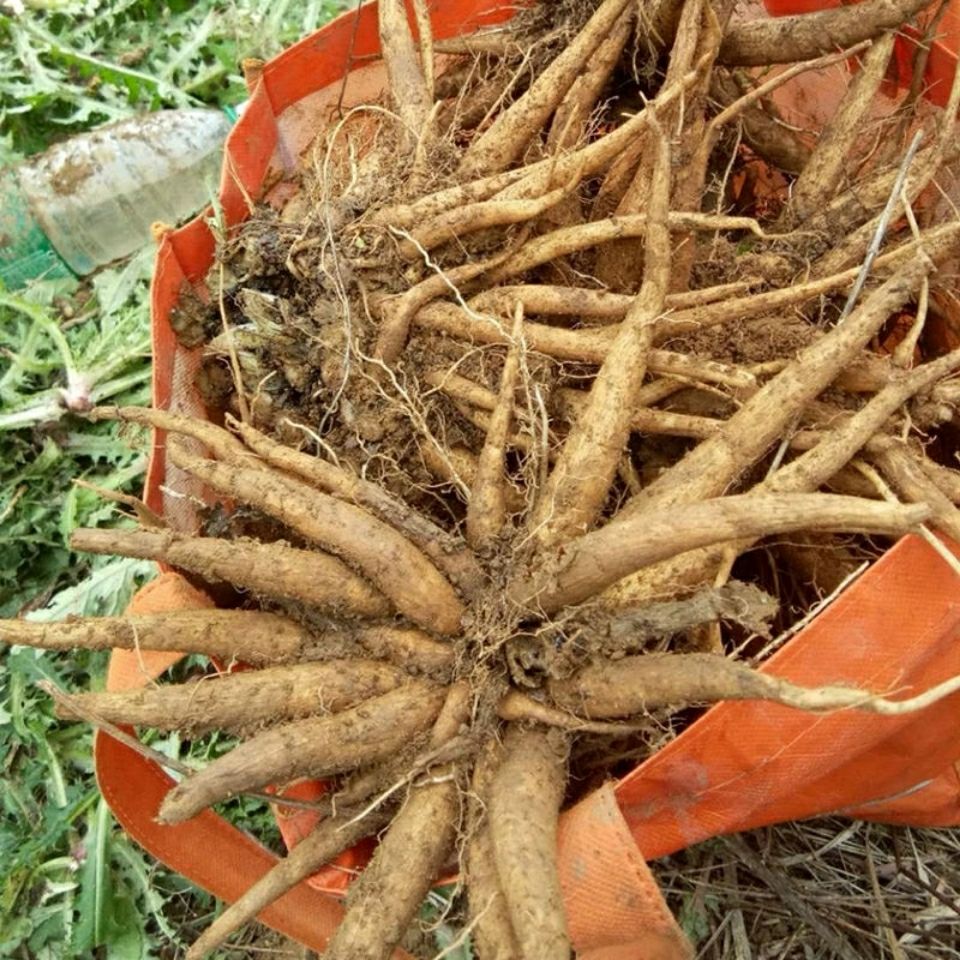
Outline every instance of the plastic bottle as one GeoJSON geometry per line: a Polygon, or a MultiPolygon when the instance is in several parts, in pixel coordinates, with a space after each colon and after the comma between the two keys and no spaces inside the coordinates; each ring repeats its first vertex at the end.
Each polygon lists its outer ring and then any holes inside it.
{"type": "Polygon", "coordinates": [[[11,170],[0,172],[0,279],[11,290],[38,276],[84,275],[138,249],[150,240],[150,225],[158,220],[173,224],[208,204],[217,183],[223,144],[232,120],[220,110],[180,109],[132,117],[74,137],[11,170]]]}

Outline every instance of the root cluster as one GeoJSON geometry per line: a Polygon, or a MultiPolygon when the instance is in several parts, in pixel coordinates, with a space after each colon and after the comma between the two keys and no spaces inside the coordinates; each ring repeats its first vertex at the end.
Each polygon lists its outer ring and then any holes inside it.
{"type": "Polygon", "coordinates": [[[375,855],[348,895],[346,918],[324,954],[332,960],[389,957],[438,874],[461,872],[480,958],[562,958],[571,954],[553,851],[561,806],[658,746],[671,713],[727,699],[765,699],[803,710],[915,711],[958,688],[956,681],[894,701],[881,692],[833,686],[807,690],[758,672],[754,656],[864,554],[875,557],[894,536],[918,530],[950,558],[934,532],[960,537],[960,477],[948,465],[960,350],[942,335],[960,250],[960,223],[937,202],[957,152],[958,79],[938,123],[908,95],[899,111],[876,111],[896,31],[918,11],[917,2],[875,2],[777,21],[733,23],[728,0],[656,3],[649,19],[629,0],[542,4],[493,33],[434,43],[418,3],[419,38],[398,1],[380,0],[380,26],[391,99],[350,109],[313,145],[295,198],[279,211],[265,206],[220,245],[199,388],[223,426],[153,409],[98,408],[91,417],[138,421],[167,432],[166,458],[234,511],[228,520],[187,534],[161,526],[77,532],[76,549],[162,560],[202,585],[231,584],[235,608],[43,625],[5,622],[0,639],[39,646],[185,650],[261,669],[132,693],[79,694],[60,703],[64,715],[199,734],[216,728],[242,734],[241,745],[176,785],[157,814],[171,825],[236,794],[321,776],[332,786],[315,832],[216,921],[189,953],[203,957],[282,893],[366,835],[381,836],[375,855]],[[774,95],[813,72],[839,76],[854,57],[862,67],[818,139],[780,120],[774,95]],[[792,63],[771,75],[742,68],[792,63]]]}

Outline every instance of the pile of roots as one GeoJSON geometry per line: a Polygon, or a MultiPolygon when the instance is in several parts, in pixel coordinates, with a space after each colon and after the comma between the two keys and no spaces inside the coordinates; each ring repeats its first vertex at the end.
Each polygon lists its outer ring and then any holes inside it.
{"type": "MultiPolygon", "coordinates": [[[[315,831],[214,923],[189,952],[201,958],[282,893],[366,835],[380,836],[372,861],[350,889],[346,917],[324,955],[335,960],[388,957],[438,875],[458,871],[466,884],[471,932],[479,958],[561,959],[571,954],[554,854],[561,806],[657,748],[677,711],[726,699],[766,699],[802,710],[914,711],[957,688],[956,681],[901,701],[846,686],[803,689],[754,669],[768,638],[896,536],[913,529],[950,556],[931,529],[960,538],[960,475],[945,465],[960,382],[960,353],[942,332],[951,311],[960,224],[931,201],[959,150],[959,79],[938,122],[915,86],[878,111],[897,31],[920,10],[918,0],[881,0],[780,20],[732,20],[732,0],[543,2],[499,30],[434,43],[421,1],[415,34],[399,0],[380,0],[379,22],[389,93],[383,102],[344,109],[312,148],[296,195],[280,211],[265,206],[221,243],[207,307],[195,298],[176,315],[182,342],[205,350],[199,387],[222,425],[155,409],[95,409],[90,416],[135,421],[167,432],[166,460],[231,508],[188,536],[139,506],[139,529],[77,531],[75,549],[161,560],[201,583],[236,587],[234,608],[1,627],[4,641],[42,646],[189,651],[261,668],[194,683],[60,698],[64,716],[199,735],[217,729],[241,734],[241,745],[180,781],[157,814],[175,824],[226,798],[311,777],[332,782],[315,831]],[[814,138],[777,116],[776,93],[795,76],[858,64],[829,124],[814,138]]],[[[913,69],[922,78],[928,43],[918,43],[913,69]]]]}

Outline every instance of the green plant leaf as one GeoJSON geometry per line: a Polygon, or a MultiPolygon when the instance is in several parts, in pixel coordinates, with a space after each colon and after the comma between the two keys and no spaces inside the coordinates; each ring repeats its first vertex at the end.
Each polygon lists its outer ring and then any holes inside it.
{"type": "Polygon", "coordinates": [[[137,889],[144,905],[163,935],[172,943],[179,943],[180,938],[164,913],[164,900],[153,883],[142,852],[129,843],[118,843],[115,848],[116,858],[130,885],[137,889]]]}
{"type": "Polygon", "coordinates": [[[152,561],[140,560],[129,558],[118,558],[109,560],[76,585],[58,593],[48,605],[28,615],[28,619],[50,621],[61,620],[68,616],[115,615],[124,610],[138,585],[155,576],[156,568],[152,561]]]}
{"type": "Polygon", "coordinates": [[[104,944],[107,948],[107,954],[110,960],[147,960],[149,941],[143,931],[143,920],[132,897],[125,895],[115,895],[112,900],[108,926],[104,944]]]}
{"type": "Polygon", "coordinates": [[[77,902],[79,917],[73,931],[72,948],[77,952],[89,951],[106,943],[109,919],[108,914],[111,898],[108,864],[111,818],[106,802],[102,798],[88,819],[88,827],[84,842],[85,856],[80,876],[80,887],[77,902]]]}

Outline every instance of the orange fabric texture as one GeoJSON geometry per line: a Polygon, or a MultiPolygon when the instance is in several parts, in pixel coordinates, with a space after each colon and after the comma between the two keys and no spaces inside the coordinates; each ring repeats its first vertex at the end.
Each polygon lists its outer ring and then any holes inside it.
{"type": "MultiPolygon", "coordinates": [[[[571,936],[582,960],[685,960],[691,953],[647,866],[647,861],[715,835],[831,812],[916,826],[960,824],[960,694],[916,716],[885,718],[850,711],[813,716],[762,703],[724,703],[708,711],[667,747],[622,780],[588,797],[561,817],[558,856],[571,936]]],[[[960,671],[960,613],[954,574],[925,543],[907,537],[765,664],[764,670],[804,683],[845,682],[880,690],[915,692],[960,671]]],[[[262,196],[264,184],[294,170],[314,136],[328,125],[338,100],[348,107],[375,92],[381,77],[369,60],[378,50],[375,4],[361,6],[356,30],[352,14],[343,16],[267,64],[227,145],[219,201],[230,226],[248,216],[247,198],[262,196]]],[[[154,856],[222,899],[233,901],[277,860],[265,847],[209,811],[175,827],[160,826],[153,818],[172,781],[162,770],[112,737],[97,736],[94,759],[102,792],[123,827],[154,856]]],[[[213,238],[202,217],[165,237],[159,247],[152,289],[155,406],[198,415],[204,408],[192,385],[200,353],[178,347],[168,317],[185,287],[206,295],[201,282],[213,259],[213,238]]],[[[362,845],[263,912],[263,922],[320,951],[343,912],[335,895],[342,892],[370,849],[362,845]]],[[[163,434],[155,435],[145,499],[177,529],[195,530],[194,500],[205,493],[165,462],[163,434]]],[[[508,17],[512,10],[477,0],[445,0],[432,10],[436,38],[466,33],[508,17]]],[[[169,571],[137,595],[130,612],[157,612],[211,606],[209,598],[169,571]]],[[[174,654],[114,652],[107,687],[126,690],[151,682],[178,659],[174,654]]],[[[960,0],[954,1],[929,61],[933,100],[955,68],[960,36],[960,0]]],[[[277,819],[286,843],[293,846],[310,828],[312,817],[287,810],[277,819]]],[[[822,0],[764,0],[773,13],[801,12],[827,5],[822,0]]],[[[290,789],[301,797],[317,797],[323,785],[303,782],[290,789]]],[[[902,40],[897,62],[912,51],[902,40]]]]}
{"type": "MultiPolygon", "coordinates": [[[[959,693],[919,712],[891,718],[852,710],[812,715],[765,702],[724,702],[710,710],[679,737],[617,784],[617,797],[634,837],[647,858],[656,858],[709,837],[779,822],[833,813],[920,826],[944,826],[960,824],[960,793],[954,764],[960,757],[959,693]]],[[[910,535],[891,550],[765,664],[762,670],[803,684],[844,683],[906,697],[960,673],[960,611],[956,575],[926,542],[910,535]]]]}
{"type": "Polygon", "coordinates": [[[692,955],[689,943],[679,929],[644,858],[633,839],[618,803],[612,783],[594,792],[563,815],[558,833],[558,863],[570,936],[582,960],[680,960],[692,955]]]}

